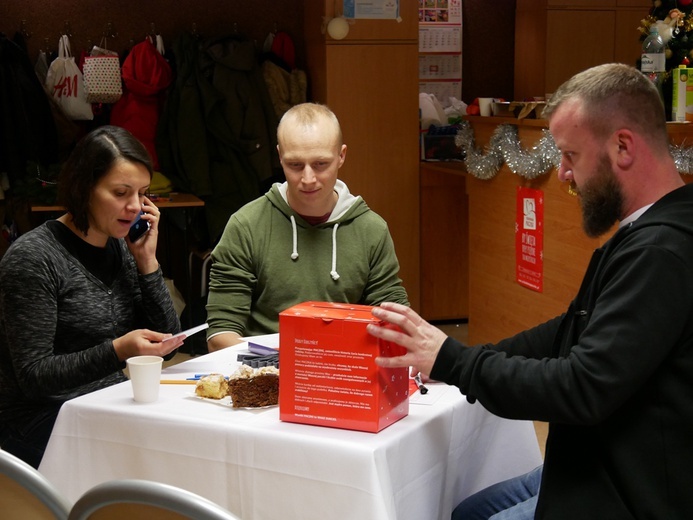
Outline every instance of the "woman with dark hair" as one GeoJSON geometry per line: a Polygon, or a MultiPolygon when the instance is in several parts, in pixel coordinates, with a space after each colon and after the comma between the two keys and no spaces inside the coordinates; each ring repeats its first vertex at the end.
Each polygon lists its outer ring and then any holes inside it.
{"type": "Polygon", "coordinates": [[[159,210],[146,196],[152,177],[151,161],[144,146],[125,129],[106,125],[93,131],[80,141],[64,166],[59,179],[59,201],[68,211],[58,219],[49,221],[20,237],[8,250],[0,262],[0,446],[38,468],[61,404],[77,396],[126,380],[122,371],[128,358],[137,355],[158,355],[170,359],[182,342],[179,338],[166,342],[162,341],[180,330],[180,325],[156,258],[159,210]],[[150,228],[140,239],[132,241],[127,234],[139,216],[150,228]]]}

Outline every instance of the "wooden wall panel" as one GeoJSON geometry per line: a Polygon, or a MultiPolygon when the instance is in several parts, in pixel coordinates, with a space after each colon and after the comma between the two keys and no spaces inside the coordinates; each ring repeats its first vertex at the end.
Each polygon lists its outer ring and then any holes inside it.
{"type": "Polygon", "coordinates": [[[545,86],[546,63],[544,58],[546,51],[546,21],[547,13],[544,5],[539,5],[535,2],[524,1],[518,1],[516,13],[514,80],[514,100],[522,100],[536,96],[541,96],[546,93],[545,86]]]}
{"type": "Polygon", "coordinates": [[[614,36],[615,45],[614,52],[614,61],[634,66],[636,66],[641,56],[642,44],[639,40],[639,34],[636,28],[640,26],[640,22],[647,14],[647,10],[644,8],[632,10],[622,10],[617,12],[614,36]]]}
{"type": "Polygon", "coordinates": [[[583,7],[616,7],[616,0],[548,0],[548,7],[574,7],[578,6],[583,7]]]}
{"type": "Polygon", "coordinates": [[[650,0],[517,0],[515,48],[515,99],[523,99],[552,91],[575,73],[600,63],[617,62],[635,65],[640,53],[639,34],[637,30],[641,19],[647,15],[651,4],[650,0]]]}
{"type": "Polygon", "coordinates": [[[467,319],[469,314],[469,243],[468,198],[466,192],[466,178],[463,174],[463,162],[423,162],[420,169],[421,195],[421,315],[428,320],[456,320],[467,319]]]}
{"type": "Polygon", "coordinates": [[[546,70],[547,40],[547,0],[517,0],[515,21],[516,25],[515,31],[514,60],[515,73],[514,78],[514,100],[523,100],[546,94],[546,70]]]}
{"type": "Polygon", "coordinates": [[[617,0],[617,6],[622,7],[642,7],[648,9],[652,7],[652,0],[617,0]]]}
{"type": "MultiPolygon", "coordinates": [[[[469,200],[470,232],[469,236],[470,278],[469,343],[494,342],[549,319],[563,312],[574,295],[581,280],[592,252],[604,241],[587,238],[582,231],[580,210],[578,200],[569,194],[558,180],[555,171],[528,182],[505,167],[492,180],[480,180],[468,174],[467,189],[469,200]],[[515,252],[516,190],[519,185],[544,191],[544,290],[540,293],[521,286],[515,281],[515,252]]],[[[540,121],[518,126],[520,140],[524,148],[531,148],[543,135],[540,121]]],[[[497,123],[473,117],[476,144],[480,147],[485,147],[497,123]]]]}
{"type": "Polygon", "coordinates": [[[501,97],[513,100],[514,56],[515,26],[515,12],[516,0],[462,0],[463,20],[462,99],[469,104],[477,97],[501,97]]]}
{"type": "MultiPolygon", "coordinates": [[[[615,11],[604,11],[552,10],[547,13],[546,65],[545,92],[552,92],[561,84],[576,73],[597,64],[613,62],[615,44],[613,36],[615,28],[616,15],[615,11]]],[[[634,37],[637,42],[637,35],[634,30],[634,37]]]]}
{"type": "Polygon", "coordinates": [[[339,174],[353,193],[363,196],[367,204],[386,220],[390,229],[400,263],[400,275],[407,290],[412,307],[418,310],[420,303],[419,206],[418,89],[418,0],[400,0],[401,23],[391,20],[356,20],[343,40],[334,40],[321,31],[323,20],[331,18],[336,4],[331,0],[305,0],[304,9],[308,68],[311,72],[311,94],[313,100],[325,103],[333,109],[340,120],[348,149],[346,161],[339,174]]]}
{"type": "Polygon", "coordinates": [[[69,22],[72,33],[71,41],[73,54],[77,55],[91,43],[97,45],[109,21],[118,35],[107,42],[110,49],[121,51],[143,40],[149,32],[153,23],[168,47],[181,32],[190,32],[195,24],[199,33],[206,38],[229,35],[236,29],[242,34],[257,41],[260,48],[268,33],[275,29],[289,33],[296,44],[298,65],[304,67],[305,49],[303,35],[303,0],[254,0],[250,2],[230,2],[226,0],[206,0],[202,2],[190,0],[177,0],[173,2],[158,0],[124,0],[108,3],[85,0],[76,0],[69,2],[45,0],[32,0],[31,2],[9,1],[0,2],[0,30],[12,37],[24,19],[31,36],[27,41],[30,57],[34,60],[39,49],[44,47],[46,37],[51,50],[57,52],[58,40],[64,28],[65,22],[69,22]]]}
{"type": "Polygon", "coordinates": [[[340,177],[346,182],[353,193],[362,195],[368,205],[388,222],[400,262],[401,275],[413,306],[418,309],[419,301],[419,259],[418,100],[416,79],[418,59],[418,45],[414,42],[409,44],[349,45],[328,45],[326,54],[327,94],[325,101],[339,117],[348,149],[346,161],[340,172],[340,177]]]}

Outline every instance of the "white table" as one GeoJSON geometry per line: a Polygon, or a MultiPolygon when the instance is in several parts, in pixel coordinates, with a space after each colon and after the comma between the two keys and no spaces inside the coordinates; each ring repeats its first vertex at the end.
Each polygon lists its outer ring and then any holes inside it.
{"type": "MultiPolygon", "coordinates": [[[[129,381],[70,401],[62,407],[39,470],[72,502],[88,489],[101,482],[119,478],[151,479],[175,485],[209,498],[247,520],[284,518],[289,519],[449,519],[453,507],[468,495],[492,483],[529,471],[542,462],[532,422],[503,420],[490,414],[480,404],[470,405],[455,387],[430,383],[428,395],[413,394],[410,400],[410,414],[377,434],[281,422],[278,407],[256,410],[240,410],[195,398],[192,385],[162,385],[159,402],[146,404],[134,403],[129,381]]],[[[195,373],[221,372],[229,375],[236,367],[236,347],[195,358],[164,370],[163,379],[184,379],[195,373]]]]}

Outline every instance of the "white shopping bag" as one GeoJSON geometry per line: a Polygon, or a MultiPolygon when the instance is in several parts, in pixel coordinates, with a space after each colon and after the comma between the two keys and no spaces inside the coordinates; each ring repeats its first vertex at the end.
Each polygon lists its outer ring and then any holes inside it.
{"type": "Polygon", "coordinates": [[[75,120],[93,120],[92,106],[87,101],[83,77],[71,53],[68,35],[63,35],[59,42],[59,56],[50,65],[46,80],[46,87],[48,91],[69,118],[75,120]]]}

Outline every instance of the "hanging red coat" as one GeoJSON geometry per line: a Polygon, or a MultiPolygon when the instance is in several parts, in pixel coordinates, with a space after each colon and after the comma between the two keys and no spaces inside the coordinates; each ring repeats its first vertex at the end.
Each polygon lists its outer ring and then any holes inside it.
{"type": "Polygon", "coordinates": [[[171,84],[173,74],[170,66],[166,60],[149,40],[149,38],[133,47],[122,65],[122,75],[124,84],[123,95],[119,101],[114,104],[111,114],[111,124],[122,127],[128,130],[143,143],[151,155],[154,169],[158,170],[159,166],[155,146],[156,129],[161,111],[163,91],[171,84]]]}

